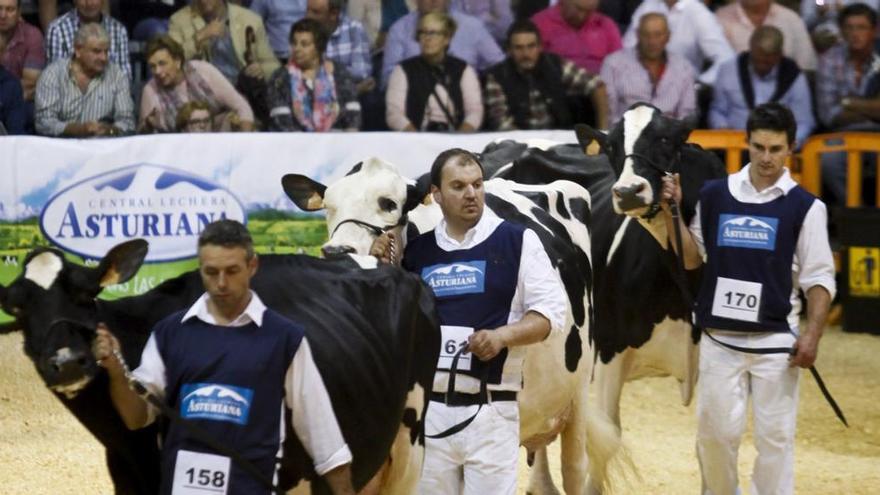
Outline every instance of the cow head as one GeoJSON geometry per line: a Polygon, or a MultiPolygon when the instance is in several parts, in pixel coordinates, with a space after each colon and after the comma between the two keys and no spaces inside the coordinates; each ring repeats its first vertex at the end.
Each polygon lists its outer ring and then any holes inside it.
{"type": "Polygon", "coordinates": [[[623,119],[614,126],[607,135],[584,125],[575,126],[580,145],[586,149],[595,142],[599,143],[602,152],[606,153],[618,179],[612,187],[612,198],[614,210],[618,213],[636,217],[653,216],[659,209],[659,194],[662,177],[666,172],[675,173],[680,170],[680,151],[692,130],[687,123],[664,116],[656,107],[643,103],[637,103],[624,113],[623,119]]]}
{"type": "Polygon", "coordinates": [[[98,370],[91,348],[97,322],[97,309],[95,298],[104,287],[127,281],[137,272],[147,253],[147,241],[133,240],[118,245],[112,249],[96,267],[87,267],[74,264],[66,260],[61,252],[55,249],[41,247],[29,252],[24,261],[24,272],[7,287],[0,290],[0,303],[4,311],[16,318],[16,326],[24,332],[24,346],[26,354],[34,361],[38,372],[48,387],[57,392],[73,397],[93,379],[98,370]]]}
{"type": "Polygon", "coordinates": [[[374,239],[384,231],[396,231],[401,238],[406,235],[402,227],[406,224],[408,212],[417,206],[427,195],[428,184],[426,179],[421,179],[417,182],[403,178],[392,164],[377,158],[369,158],[353,167],[344,177],[328,187],[300,174],[288,174],[283,177],[282,184],[286,193],[297,206],[306,211],[326,210],[329,239],[321,248],[325,257],[344,254],[368,254],[374,239]]]}

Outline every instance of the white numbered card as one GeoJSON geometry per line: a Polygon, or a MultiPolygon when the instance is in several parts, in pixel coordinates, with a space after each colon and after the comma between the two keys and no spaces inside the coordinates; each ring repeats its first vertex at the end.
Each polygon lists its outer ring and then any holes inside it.
{"type": "MultiPolygon", "coordinates": [[[[460,348],[467,345],[469,336],[475,331],[470,327],[453,326],[441,325],[442,339],[442,345],[437,367],[439,369],[447,371],[451,369],[453,359],[460,348]]],[[[463,352],[458,361],[457,366],[457,370],[469,371],[471,368],[471,352],[463,352]]]]}
{"type": "Polygon", "coordinates": [[[762,288],[761,283],[718,277],[713,300],[712,311],[713,316],[751,322],[758,322],[762,288]]]}
{"type": "Polygon", "coordinates": [[[230,470],[230,457],[182,450],[178,450],[173,478],[172,495],[227,495],[230,470]]]}

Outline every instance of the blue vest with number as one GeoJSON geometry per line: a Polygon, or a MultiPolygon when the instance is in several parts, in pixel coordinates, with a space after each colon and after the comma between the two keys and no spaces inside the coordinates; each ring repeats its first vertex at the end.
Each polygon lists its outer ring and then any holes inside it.
{"type": "Polygon", "coordinates": [[[726,178],[707,182],[700,192],[701,222],[707,257],[697,303],[697,324],[704,328],[751,332],[790,332],[787,318],[791,310],[792,264],[798,238],[805,216],[816,198],[798,185],[775,200],[761,204],[740,202],[731,195],[726,178]],[[719,277],[736,281],[730,290],[721,290],[716,294],[719,277]],[[738,283],[749,286],[761,283],[760,298],[750,290],[735,290],[738,283]],[[721,307],[726,316],[713,315],[713,308],[721,307]],[[756,315],[756,321],[749,321],[756,315]]]}
{"type": "MultiPolygon", "coordinates": [[[[274,476],[281,438],[280,426],[284,391],[284,378],[304,335],[302,328],[274,311],[266,309],[261,328],[254,323],[239,327],[215,326],[194,317],[181,322],[184,311],[174,314],[158,323],[154,329],[158,349],[166,368],[166,403],[178,410],[183,418],[194,423],[224,445],[234,449],[257,466],[270,481],[274,476]]],[[[171,423],[165,437],[162,452],[162,494],[170,494],[178,450],[221,455],[191,437],[186,429],[171,423]]],[[[231,460],[228,494],[270,494],[268,490],[246,471],[231,460]]],[[[221,482],[222,473],[192,471],[184,474],[191,485],[208,493],[221,482]]]]}
{"type": "MultiPolygon", "coordinates": [[[[524,227],[503,221],[486,240],[466,250],[446,251],[438,247],[433,230],[418,237],[407,246],[404,261],[405,268],[419,274],[425,283],[432,287],[436,299],[441,325],[471,327],[475,331],[483,329],[493,329],[507,324],[517,285],[524,227]]],[[[486,363],[474,358],[469,371],[458,371],[480,379],[488,366],[488,383],[499,384],[508,350],[504,349],[499,355],[486,363]]]]}

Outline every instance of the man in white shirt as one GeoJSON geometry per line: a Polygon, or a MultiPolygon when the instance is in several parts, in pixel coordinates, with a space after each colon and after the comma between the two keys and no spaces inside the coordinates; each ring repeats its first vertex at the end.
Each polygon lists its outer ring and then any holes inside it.
{"type": "MultiPolygon", "coordinates": [[[[226,456],[219,455],[193,438],[188,430],[176,421],[171,423],[163,441],[161,493],[194,493],[208,488],[230,494],[270,494],[264,482],[276,478],[284,433],[283,404],[290,408],[294,430],[315,464],[315,471],[326,479],[334,494],[354,495],[350,471],[352,456],[344,440],[326,390],[301,327],[265,306],[249,286],[258,265],[251,236],[241,223],[223,219],[208,225],[199,237],[199,269],[206,292],[188,311],[175,313],[156,324],[143,352],[140,365],[131,375],[178,412],[183,420],[194,424],[247,459],[261,473],[262,481],[226,456]]],[[[130,389],[122,366],[115,356],[120,344],[102,323],[94,345],[94,355],[108,372],[113,403],[128,428],[143,428],[154,421],[158,411],[130,389]]]]}
{"type": "MultiPolygon", "coordinates": [[[[704,264],[703,278],[696,306],[697,325],[707,331],[700,344],[700,374],[697,409],[698,423],[697,450],[705,495],[738,494],[737,453],[746,422],[747,403],[751,396],[757,452],[750,493],[788,495],[794,493],[794,443],[800,368],[813,366],[831,302],[835,292],[834,267],[826,228],[827,214],[825,205],[794,182],[784,164],[795,144],[796,124],[790,109],[777,103],[768,103],[754,108],[746,124],[751,164],[727,178],[709,182],[702,188],[696,214],[688,230],[679,219],[685,268],[692,269],[704,264]],[[800,290],[805,292],[807,303],[806,327],[799,332],[800,290]],[[759,352],[771,348],[779,350],[770,354],[759,352]]],[[[676,179],[664,179],[663,199],[679,202],[682,194],[676,179]]],[[[675,235],[669,206],[663,201],[669,234],[675,235]]]]}

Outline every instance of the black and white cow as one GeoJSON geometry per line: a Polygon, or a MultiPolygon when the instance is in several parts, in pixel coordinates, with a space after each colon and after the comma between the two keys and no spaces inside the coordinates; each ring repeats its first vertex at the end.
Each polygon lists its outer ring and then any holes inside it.
{"type": "MultiPolygon", "coordinates": [[[[304,325],[315,359],[327,387],[344,436],[353,454],[353,480],[357,488],[367,483],[384,462],[403,422],[411,425],[411,443],[420,442],[418,425],[427,402],[415,410],[405,409],[407,396],[431,386],[441,338],[432,295],[417,277],[393,266],[364,271],[349,260],[331,261],[296,255],[261,255],[260,267],[251,285],[268,306],[304,325]]],[[[96,366],[90,350],[96,322],[105,321],[122,342],[122,353],[130,366],[136,366],[152,325],[166,315],[190,306],[203,291],[199,274],[194,271],[166,281],[144,295],[108,301],[94,299],[103,287],[125,281],[136,273],[148,249],[145,241],[130,241],[112,249],[98,267],[88,268],[68,262],[57,249],[40,248],[29,253],[24,262],[24,272],[7,287],[0,286],[2,309],[13,316],[24,333],[25,352],[33,361],[42,379],[61,401],[106,448],[108,467],[118,494],[156,494],[158,489],[159,461],[155,427],[129,432],[114,410],[108,393],[106,373],[96,366]]],[[[311,462],[295,434],[287,433],[279,484],[287,489],[302,479],[315,479],[311,462]]],[[[317,493],[327,493],[322,480],[311,484],[317,493]]]]}
{"type": "MultiPolygon", "coordinates": [[[[538,234],[565,287],[569,300],[568,322],[564,333],[527,348],[522,379],[525,386],[519,396],[521,442],[531,453],[538,452],[539,474],[531,479],[530,493],[545,493],[553,490],[543,448],[557,436],[561,436],[563,481],[566,493],[581,494],[586,489],[587,457],[590,452],[590,474],[597,484],[605,484],[605,463],[616,453],[619,436],[606,417],[587,413],[587,385],[593,367],[587,333],[591,309],[591,249],[587,223],[591,214],[589,193],[576,184],[563,180],[545,185],[524,185],[501,179],[485,181],[486,215],[495,215],[528,226],[538,234]]],[[[301,175],[289,174],[282,179],[285,191],[300,208],[310,211],[326,208],[330,238],[323,248],[325,254],[348,253],[367,254],[373,241],[381,230],[393,229],[404,244],[409,230],[423,232],[433,229],[441,217],[438,205],[420,203],[429,199],[426,176],[416,182],[402,177],[394,166],[378,158],[371,158],[355,166],[346,176],[328,187],[301,175]]]]}

